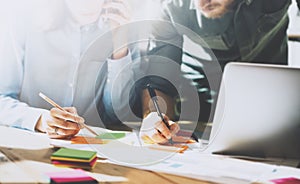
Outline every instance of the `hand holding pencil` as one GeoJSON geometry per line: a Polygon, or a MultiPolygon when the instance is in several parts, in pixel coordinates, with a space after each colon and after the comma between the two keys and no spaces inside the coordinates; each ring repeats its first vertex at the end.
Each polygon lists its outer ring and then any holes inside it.
{"type": "Polygon", "coordinates": [[[61,107],[56,103],[52,100],[43,94],[41,92],[39,95],[46,101],[52,105],[53,107],[50,111],[50,113],[46,113],[42,114],[36,127],[41,127],[41,125],[47,126],[47,128],[43,131],[46,131],[50,137],[51,138],[62,138],[60,139],[70,138],[77,134],[80,130],[80,129],[88,127],[84,124],[84,118],[80,117],[77,113],[77,111],[75,107],[61,107]]]}

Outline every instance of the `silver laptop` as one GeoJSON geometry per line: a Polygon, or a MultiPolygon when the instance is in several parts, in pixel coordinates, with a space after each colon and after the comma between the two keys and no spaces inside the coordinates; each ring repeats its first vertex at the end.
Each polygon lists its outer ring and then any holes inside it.
{"type": "Polygon", "coordinates": [[[211,134],[208,146],[208,151],[215,153],[260,157],[271,157],[300,159],[300,68],[293,68],[286,66],[255,64],[231,63],[225,67],[219,95],[211,134]]]}

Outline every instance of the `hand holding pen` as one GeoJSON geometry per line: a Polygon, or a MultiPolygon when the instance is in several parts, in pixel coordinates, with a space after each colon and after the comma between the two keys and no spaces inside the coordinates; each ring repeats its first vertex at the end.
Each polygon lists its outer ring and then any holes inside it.
{"type": "Polygon", "coordinates": [[[172,137],[176,135],[176,134],[179,130],[179,125],[174,122],[169,120],[169,118],[161,112],[160,108],[158,104],[158,100],[155,92],[153,88],[149,85],[147,85],[147,87],[149,94],[151,98],[156,111],[157,112],[152,112],[146,116],[143,120],[143,121],[140,134],[141,134],[141,138],[147,143],[165,143],[169,142],[169,144],[173,144],[173,142],[172,137]]]}

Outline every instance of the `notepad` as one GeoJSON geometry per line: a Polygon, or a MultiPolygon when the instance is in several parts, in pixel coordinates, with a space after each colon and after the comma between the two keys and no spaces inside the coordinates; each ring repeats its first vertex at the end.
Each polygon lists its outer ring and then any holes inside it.
{"type": "Polygon", "coordinates": [[[96,152],[92,151],[80,150],[65,148],[60,148],[60,149],[52,154],[51,159],[54,158],[71,158],[85,160],[91,160],[96,156],[96,152]]]}
{"type": "Polygon", "coordinates": [[[88,170],[93,169],[95,166],[97,161],[97,157],[96,157],[90,162],[82,162],[66,161],[56,160],[52,160],[51,163],[57,166],[62,167],[76,168],[80,168],[88,170]]]}
{"type": "Polygon", "coordinates": [[[76,169],[76,170],[60,172],[54,172],[46,173],[46,175],[50,177],[51,181],[51,183],[85,183],[90,184],[99,183],[95,179],[88,175],[82,170],[78,169],[76,169]]]}
{"type": "Polygon", "coordinates": [[[275,184],[300,184],[300,179],[295,178],[291,177],[292,178],[284,178],[272,180],[270,181],[273,182],[275,184]]]}
{"type": "Polygon", "coordinates": [[[51,159],[52,164],[57,165],[55,166],[65,167],[78,168],[87,169],[91,169],[95,167],[97,158],[96,156],[96,152],[92,151],[79,150],[66,148],[62,148],[52,154],[51,159]]]}

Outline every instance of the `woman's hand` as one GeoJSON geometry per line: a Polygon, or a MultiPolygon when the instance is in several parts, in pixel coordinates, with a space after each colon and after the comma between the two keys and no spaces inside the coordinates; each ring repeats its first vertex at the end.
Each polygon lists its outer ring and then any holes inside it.
{"type": "Polygon", "coordinates": [[[84,126],[80,125],[84,123],[84,119],[82,117],[78,116],[76,108],[72,107],[65,107],[63,111],[57,108],[52,108],[49,113],[43,113],[40,118],[38,123],[37,124],[36,129],[42,131],[46,131],[50,138],[52,138],[67,139],[72,137],[78,133],[82,127],[84,126]]]}
{"type": "Polygon", "coordinates": [[[126,45],[128,38],[128,30],[125,28],[121,28],[122,25],[128,24],[131,20],[131,9],[129,4],[127,0],[107,0],[103,5],[102,10],[103,8],[101,15],[102,19],[109,24],[111,31],[112,29],[113,38],[113,42],[114,50],[112,55],[112,59],[119,59],[127,55],[128,54],[128,50],[127,46],[125,46],[121,48],[124,44],[126,45]]]}

